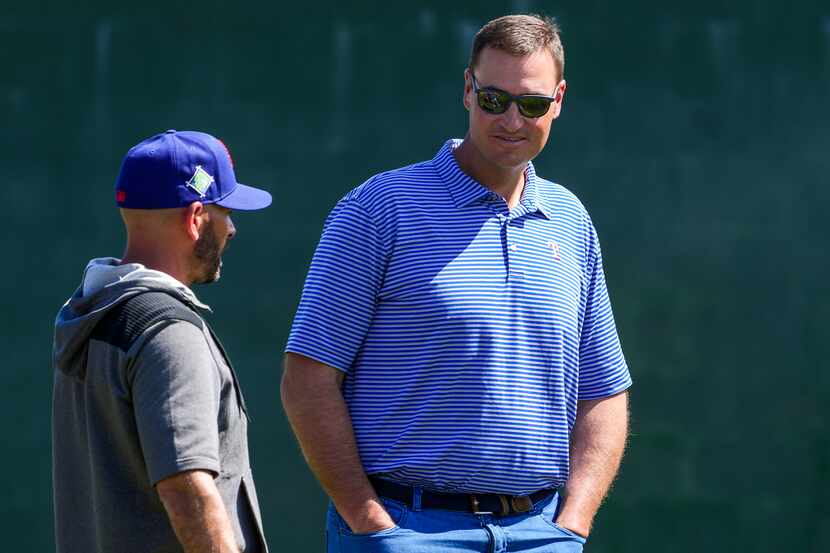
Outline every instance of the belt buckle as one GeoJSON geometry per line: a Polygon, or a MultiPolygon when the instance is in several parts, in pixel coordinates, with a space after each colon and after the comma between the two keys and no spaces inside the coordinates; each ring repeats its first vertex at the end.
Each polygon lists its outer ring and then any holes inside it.
{"type": "Polygon", "coordinates": [[[477,515],[490,515],[495,514],[491,511],[479,511],[479,504],[478,500],[474,494],[469,494],[470,501],[472,514],[477,515]]]}
{"type": "Polygon", "coordinates": [[[528,496],[511,496],[510,501],[513,511],[517,513],[525,513],[530,511],[534,507],[532,499],[528,496]]]}

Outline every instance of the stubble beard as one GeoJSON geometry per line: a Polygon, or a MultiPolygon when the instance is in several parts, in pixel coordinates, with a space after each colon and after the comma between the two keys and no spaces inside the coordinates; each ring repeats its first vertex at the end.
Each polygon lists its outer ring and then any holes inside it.
{"type": "Polygon", "coordinates": [[[213,221],[207,224],[205,230],[196,242],[194,248],[194,255],[200,268],[198,276],[193,282],[197,284],[206,284],[216,282],[221,277],[221,256],[226,248],[221,248],[215,232],[213,221]]]}

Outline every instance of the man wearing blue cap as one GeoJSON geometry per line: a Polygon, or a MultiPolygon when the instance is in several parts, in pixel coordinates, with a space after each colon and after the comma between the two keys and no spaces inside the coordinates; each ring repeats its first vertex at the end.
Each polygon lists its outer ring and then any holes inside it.
{"type": "Polygon", "coordinates": [[[124,258],[94,258],[87,266],[80,286],[57,314],[54,339],[53,464],[56,546],[58,552],[96,551],[143,552],[262,552],[267,550],[248,454],[246,409],[239,383],[225,350],[201,315],[210,309],[199,301],[189,286],[219,279],[222,253],[235,233],[230,211],[263,209],[272,203],[270,193],[237,183],[230,154],[222,142],[206,133],[170,130],[141,142],[126,154],[116,185],[116,199],[128,232],[124,258]]]}

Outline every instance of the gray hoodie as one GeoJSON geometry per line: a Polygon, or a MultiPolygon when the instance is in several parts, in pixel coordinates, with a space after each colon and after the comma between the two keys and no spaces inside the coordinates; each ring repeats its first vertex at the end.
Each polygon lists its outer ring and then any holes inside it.
{"type": "Polygon", "coordinates": [[[158,481],[186,470],[204,470],[213,473],[243,551],[266,551],[259,509],[249,462],[247,442],[247,416],[238,381],[225,353],[201,315],[209,310],[188,287],[166,274],[135,264],[120,265],[116,258],[90,260],[80,286],[56,317],[53,353],[54,375],[53,406],[53,476],[57,551],[182,552],[154,486],[158,481]]]}

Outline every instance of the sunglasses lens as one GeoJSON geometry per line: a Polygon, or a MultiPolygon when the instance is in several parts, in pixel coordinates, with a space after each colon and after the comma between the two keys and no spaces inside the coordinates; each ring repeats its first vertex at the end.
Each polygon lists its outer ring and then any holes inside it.
{"type": "Polygon", "coordinates": [[[510,98],[505,94],[500,92],[487,90],[479,90],[477,96],[479,105],[482,110],[489,113],[496,114],[504,113],[509,105],[510,98]]]}
{"type": "Polygon", "coordinates": [[[524,97],[517,100],[517,104],[520,112],[525,116],[531,118],[537,118],[546,114],[549,109],[551,102],[549,99],[538,97],[524,97]]]}

